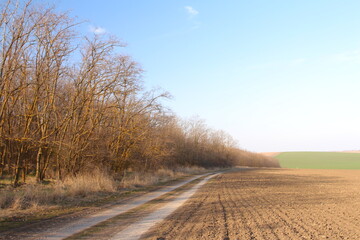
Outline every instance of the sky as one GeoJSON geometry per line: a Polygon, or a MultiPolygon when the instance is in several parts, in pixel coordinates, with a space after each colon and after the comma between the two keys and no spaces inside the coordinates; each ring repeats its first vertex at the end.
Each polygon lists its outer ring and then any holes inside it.
{"type": "Polygon", "coordinates": [[[123,51],[132,56],[145,69],[144,80],[147,88],[161,88],[173,94],[173,99],[164,103],[183,119],[198,116],[205,120],[211,128],[224,130],[233,136],[238,142],[240,147],[251,151],[262,152],[297,151],[336,151],[360,149],[360,5],[359,0],[301,0],[228,0],[224,1],[206,0],[104,0],[100,1],[70,0],[43,0],[56,5],[59,10],[69,10],[71,16],[76,16],[78,20],[88,20],[78,28],[85,33],[108,34],[115,35],[128,45],[123,51]]]}

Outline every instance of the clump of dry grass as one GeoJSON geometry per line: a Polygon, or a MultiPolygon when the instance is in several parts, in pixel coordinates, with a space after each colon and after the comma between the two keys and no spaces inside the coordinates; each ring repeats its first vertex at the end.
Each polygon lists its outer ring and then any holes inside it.
{"type": "Polygon", "coordinates": [[[121,180],[121,187],[126,188],[132,188],[148,186],[163,182],[169,181],[169,180],[182,177],[191,174],[201,173],[207,171],[201,167],[180,167],[173,170],[164,168],[160,169],[155,172],[147,172],[143,173],[137,172],[130,173],[121,180]]]}
{"type": "Polygon", "coordinates": [[[16,188],[8,187],[0,190],[0,209],[6,209],[21,210],[35,208],[42,206],[47,206],[56,205],[62,201],[81,197],[85,197],[98,192],[113,192],[117,190],[116,183],[109,175],[100,171],[96,171],[89,174],[84,174],[73,177],[69,177],[62,181],[61,181],[47,185],[39,184],[29,184],[16,188]]]}
{"type": "Polygon", "coordinates": [[[14,192],[12,192],[8,190],[1,190],[0,199],[0,209],[8,208],[14,201],[14,192]]]}
{"type": "Polygon", "coordinates": [[[58,189],[62,189],[66,191],[67,195],[72,196],[79,196],[84,197],[92,193],[97,192],[115,192],[117,188],[117,185],[113,178],[110,175],[98,170],[93,172],[80,175],[74,177],[70,177],[66,178],[63,182],[58,182],[56,188],[58,189]]]}
{"type": "Polygon", "coordinates": [[[56,191],[53,186],[46,186],[38,184],[28,184],[17,189],[7,188],[9,189],[4,189],[0,191],[0,209],[5,209],[10,208],[14,210],[20,210],[32,208],[35,208],[39,206],[47,205],[50,203],[55,203],[61,201],[65,196],[65,191],[56,191]]]}

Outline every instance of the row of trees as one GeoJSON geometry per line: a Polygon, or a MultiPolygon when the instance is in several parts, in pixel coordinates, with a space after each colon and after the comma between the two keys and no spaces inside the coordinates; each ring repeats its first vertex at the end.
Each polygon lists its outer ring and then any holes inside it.
{"type": "Polygon", "coordinates": [[[47,176],[55,176],[60,179],[69,174],[75,175],[82,171],[88,171],[95,167],[110,170],[116,174],[130,168],[141,170],[175,165],[228,166],[236,163],[235,144],[231,137],[220,131],[209,130],[202,120],[180,121],[161,104],[161,99],[170,97],[168,93],[156,91],[144,91],[140,66],[129,56],[117,53],[119,48],[124,46],[116,39],[102,35],[94,35],[90,37],[80,37],[76,31],[77,24],[66,14],[58,13],[52,8],[34,6],[30,1],[23,4],[10,0],[1,6],[0,27],[1,41],[0,56],[0,177],[11,174],[15,186],[29,174],[35,174],[37,180],[41,181],[47,176]]]}

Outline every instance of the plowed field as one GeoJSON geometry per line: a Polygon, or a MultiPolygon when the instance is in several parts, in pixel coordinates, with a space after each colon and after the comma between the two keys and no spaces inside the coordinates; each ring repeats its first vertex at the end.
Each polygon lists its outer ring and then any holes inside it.
{"type": "Polygon", "coordinates": [[[222,174],[214,178],[204,186],[188,201],[165,220],[153,227],[142,239],[164,239],[168,240],[181,239],[267,239],[360,239],[360,170],[307,170],[285,169],[251,169],[246,171],[234,171],[222,174]]]}

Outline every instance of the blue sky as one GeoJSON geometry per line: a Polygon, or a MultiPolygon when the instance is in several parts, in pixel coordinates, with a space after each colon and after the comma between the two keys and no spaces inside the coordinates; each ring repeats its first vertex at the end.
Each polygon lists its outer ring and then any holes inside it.
{"type": "Polygon", "coordinates": [[[240,147],[253,151],[264,151],[349,150],[360,149],[360,13],[360,1],[338,0],[306,0],[300,1],[286,0],[236,0],[226,1],[196,0],[192,1],[158,0],[105,0],[101,1],[69,0],[50,1],[62,10],[70,10],[71,16],[77,16],[79,20],[89,20],[79,27],[84,33],[94,31],[116,35],[129,45],[124,51],[134,57],[145,69],[144,80],[148,88],[159,87],[170,92],[175,98],[165,103],[178,115],[185,118],[197,115],[206,120],[210,127],[225,130],[238,140],[240,147]]]}

